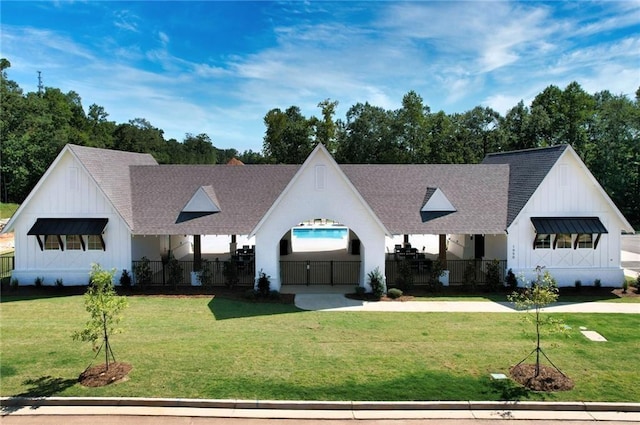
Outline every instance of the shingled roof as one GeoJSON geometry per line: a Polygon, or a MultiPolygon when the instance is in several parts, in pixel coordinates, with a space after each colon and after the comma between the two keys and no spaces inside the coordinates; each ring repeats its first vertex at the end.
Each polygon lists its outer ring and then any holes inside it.
{"type": "Polygon", "coordinates": [[[86,147],[71,144],[67,147],[72,151],[101,189],[130,228],[133,229],[133,221],[131,189],[130,166],[141,165],[158,165],[152,155],[146,154],[86,147]]]}
{"type": "Polygon", "coordinates": [[[261,165],[239,166],[213,165],[162,165],[133,167],[131,172],[133,195],[134,233],[142,235],[185,234],[248,234],[270,207],[298,169],[300,165],[261,165]],[[177,220],[181,212],[196,190],[202,186],[211,186],[215,192],[221,211],[184,221],[177,220]]]}
{"type": "Polygon", "coordinates": [[[506,231],[507,197],[509,166],[499,165],[428,164],[420,165],[393,164],[395,165],[341,165],[341,168],[386,227],[394,234],[426,234],[459,233],[500,234],[506,231]],[[457,209],[453,212],[421,212],[428,188],[438,188],[457,209]]]}
{"type": "MultiPolygon", "coordinates": [[[[248,234],[261,219],[299,169],[300,165],[250,165],[243,167],[230,167],[218,165],[187,166],[181,165],[162,165],[150,167],[132,167],[134,233],[146,235],[167,234],[248,234]],[[177,221],[182,209],[199,186],[213,186],[220,203],[222,211],[186,221],[177,221]]],[[[394,234],[467,233],[502,234],[506,228],[508,166],[466,165],[341,165],[342,170],[387,228],[394,234]],[[426,190],[430,187],[438,187],[456,207],[457,211],[444,214],[421,213],[426,190]]]]}
{"type": "Polygon", "coordinates": [[[510,168],[509,186],[508,195],[509,199],[508,203],[507,226],[510,226],[529,200],[553,166],[564,152],[568,145],[564,144],[550,147],[532,149],[490,154],[485,157],[482,164],[508,164],[510,168]]]}

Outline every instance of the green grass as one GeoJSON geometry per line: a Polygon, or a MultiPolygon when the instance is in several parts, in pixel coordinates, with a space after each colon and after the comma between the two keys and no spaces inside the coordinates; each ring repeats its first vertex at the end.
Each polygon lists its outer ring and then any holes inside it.
{"type": "Polygon", "coordinates": [[[9,218],[13,215],[18,208],[20,204],[6,203],[0,203],[0,219],[9,218]]]}
{"type": "Polygon", "coordinates": [[[523,359],[535,346],[532,325],[523,323],[519,314],[334,312],[303,312],[290,305],[248,303],[215,298],[131,297],[121,325],[124,332],[113,337],[112,342],[117,359],[134,365],[127,382],[100,388],[83,388],[76,383],[77,376],[90,364],[94,356],[88,344],[73,341],[69,335],[83,327],[87,317],[81,295],[34,299],[4,297],[0,306],[1,396],[106,396],[263,399],[376,400],[496,400],[505,399],[542,400],[637,401],[637,370],[640,359],[637,335],[640,315],[606,314],[557,314],[571,326],[569,337],[550,335],[543,339],[544,350],[557,366],[575,381],[575,389],[568,392],[544,394],[528,392],[515,385],[491,382],[489,372],[508,373],[509,367],[523,359]],[[590,342],[578,332],[579,325],[598,331],[610,341],[604,343],[590,342]]]}

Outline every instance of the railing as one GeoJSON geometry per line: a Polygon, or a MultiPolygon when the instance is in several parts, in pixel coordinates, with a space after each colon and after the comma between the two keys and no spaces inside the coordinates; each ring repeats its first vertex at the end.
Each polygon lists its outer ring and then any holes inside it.
{"type": "MultiPolygon", "coordinates": [[[[491,260],[470,260],[447,260],[447,269],[449,272],[449,285],[462,285],[475,283],[477,285],[483,285],[487,283],[487,272],[489,265],[494,262],[491,260]]],[[[434,260],[388,260],[385,264],[385,270],[387,286],[392,287],[401,278],[401,274],[400,270],[402,261],[408,261],[412,271],[413,285],[427,285],[431,278],[432,265],[434,260]]],[[[506,260],[498,260],[498,271],[500,282],[504,284],[505,278],[506,260]]]]}
{"type": "Polygon", "coordinates": [[[360,261],[315,261],[308,260],[304,261],[280,261],[281,281],[282,285],[357,285],[360,279],[360,261]]]}
{"type": "Polygon", "coordinates": [[[15,255],[7,255],[5,256],[0,256],[0,278],[3,278],[11,276],[11,272],[15,269],[15,255]]]}
{"type": "MultiPolygon", "coordinates": [[[[220,286],[226,286],[228,281],[225,275],[225,268],[235,267],[235,276],[237,279],[236,285],[253,287],[255,278],[253,262],[210,261],[201,265],[208,268],[209,281],[204,283],[205,285],[220,286]]],[[[151,272],[151,281],[147,284],[154,285],[171,285],[175,283],[170,281],[169,265],[161,261],[147,261],[151,272]]],[[[191,286],[191,274],[194,270],[194,261],[177,261],[181,268],[181,274],[177,286],[191,286]]],[[[136,278],[136,270],[144,261],[134,261],[132,264],[132,279],[137,285],[136,278]]]]}

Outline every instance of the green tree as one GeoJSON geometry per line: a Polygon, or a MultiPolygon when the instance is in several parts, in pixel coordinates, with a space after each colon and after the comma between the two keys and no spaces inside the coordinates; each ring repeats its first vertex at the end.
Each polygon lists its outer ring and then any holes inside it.
{"type": "Polygon", "coordinates": [[[183,142],[184,161],[190,164],[216,164],[217,153],[208,135],[203,133],[196,136],[188,133],[183,142]]]}
{"type": "Polygon", "coordinates": [[[277,108],[270,110],[264,118],[264,122],[267,127],[263,142],[263,154],[276,163],[301,164],[312,151],[314,146],[312,138],[312,123],[302,115],[300,109],[296,106],[291,106],[284,112],[277,108]]]}
{"type": "MultiPolygon", "coordinates": [[[[526,309],[528,313],[533,309],[533,322],[535,326],[536,338],[536,347],[530,354],[536,353],[535,373],[535,377],[538,377],[540,373],[540,354],[542,354],[550,361],[544,352],[541,347],[541,335],[543,327],[548,326],[560,330],[561,322],[555,320],[550,317],[543,317],[541,313],[541,309],[557,301],[558,297],[558,289],[556,281],[548,271],[543,270],[543,267],[539,266],[536,269],[536,280],[532,282],[526,281],[522,275],[520,279],[523,284],[523,288],[518,291],[514,291],[508,298],[518,309],[526,309]]],[[[530,316],[526,317],[530,320],[530,316]]]]}
{"type": "Polygon", "coordinates": [[[104,348],[106,369],[109,369],[110,357],[115,363],[115,358],[111,346],[110,337],[119,331],[116,327],[120,320],[120,313],[128,305],[125,297],[117,296],[114,287],[114,281],[115,269],[108,271],[103,269],[97,264],[92,264],[92,269],[90,275],[90,284],[84,297],[86,311],[91,315],[83,330],[73,334],[73,339],[92,343],[93,349],[97,352],[96,357],[104,348]],[[101,345],[97,344],[101,339],[101,345]]]}
{"type": "Polygon", "coordinates": [[[315,139],[315,144],[322,143],[331,153],[335,153],[337,140],[337,125],[334,119],[335,111],[338,105],[338,101],[331,101],[330,99],[326,99],[317,105],[322,110],[322,119],[318,119],[313,116],[310,120],[310,124],[314,127],[315,139]]]}
{"type": "Polygon", "coordinates": [[[402,157],[400,149],[392,135],[393,113],[380,107],[373,106],[368,103],[358,103],[350,108],[346,115],[346,122],[339,122],[340,131],[338,138],[338,145],[336,156],[339,162],[352,163],[399,163],[398,159],[402,157]]]}
{"type": "Polygon", "coordinates": [[[402,107],[395,112],[393,127],[399,150],[403,153],[399,159],[406,163],[420,163],[429,162],[430,147],[429,144],[429,118],[430,110],[429,106],[424,105],[422,97],[414,91],[410,91],[402,98],[402,107]]]}

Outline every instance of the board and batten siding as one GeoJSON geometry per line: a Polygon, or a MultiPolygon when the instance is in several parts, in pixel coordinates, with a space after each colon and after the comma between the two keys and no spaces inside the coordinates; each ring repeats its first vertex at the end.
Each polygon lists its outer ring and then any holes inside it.
{"type": "MultiPolygon", "coordinates": [[[[576,280],[581,280],[583,285],[592,285],[596,279],[600,279],[603,286],[619,286],[623,279],[623,271],[620,266],[620,235],[622,227],[617,215],[583,166],[572,152],[565,152],[553,167],[515,220],[508,228],[507,247],[508,268],[512,268],[515,274],[522,273],[530,280],[535,278],[534,269],[538,266],[543,266],[556,278],[559,286],[573,286],[576,280]],[[598,217],[609,233],[602,235],[596,248],[557,248],[533,249],[535,231],[530,217],[563,217],[598,217]]],[[[577,236],[573,235],[574,242],[577,236]]]]}
{"type": "Polygon", "coordinates": [[[59,160],[55,166],[42,182],[25,207],[15,225],[15,269],[12,275],[22,285],[32,285],[37,277],[43,277],[45,285],[54,285],[57,279],[62,279],[65,286],[87,284],[92,263],[97,263],[106,269],[117,268],[116,284],[122,269],[131,269],[131,238],[129,228],[83,167],[68,150],[59,160]],[[105,241],[106,250],[41,250],[35,236],[26,235],[38,218],[78,218],[107,218],[108,222],[103,236],[105,241]]]}
{"type": "Polygon", "coordinates": [[[255,234],[256,248],[256,271],[262,270],[271,277],[272,289],[280,290],[280,269],[278,245],[280,240],[287,235],[291,228],[304,221],[316,218],[326,218],[336,221],[349,228],[361,242],[361,274],[359,282],[352,282],[371,290],[365,276],[377,267],[384,276],[385,262],[385,232],[363,200],[358,198],[357,192],[349,185],[348,180],[342,173],[330,155],[323,149],[316,149],[300,169],[292,181],[291,186],[287,187],[272,209],[270,210],[255,234]]]}

